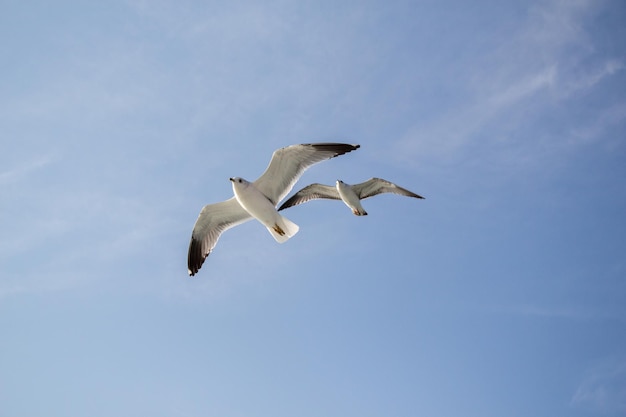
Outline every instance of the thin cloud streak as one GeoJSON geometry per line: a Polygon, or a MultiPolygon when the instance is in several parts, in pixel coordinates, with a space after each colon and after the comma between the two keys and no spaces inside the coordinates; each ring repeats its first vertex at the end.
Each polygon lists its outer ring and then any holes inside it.
{"type": "Polygon", "coordinates": [[[51,164],[55,158],[49,154],[36,157],[20,164],[6,171],[0,173],[0,186],[11,184],[24,180],[29,175],[34,172],[42,169],[51,164]]]}
{"type": "MultiPolygon", "coordinates": [[[[172,231],[184,228],[182,220],[173,220],[172,212],[180,211],[180,197],[170,194],[165,198],[155,190],[131,195],[127,192],[117,192],[105,187],[93,188],[89,182],[83,184],[77,182],[51,185],[47,188],[40,187],[20,196],[22,207],[11,207],[12,212],[20,211],[15,220],[4,228],[0,243],[0,262],[7,263],[0,285],[0,294],[7,295],[22,293],[38,293],[72,288],[99,280],[115,269],[115,265],[126,264],[129,270],[137,269],[137,265],[144,265],[136,259],[149,258],[155,252],[171,253],[170,245],[176,243],[166,239],[172,231]],[[33,255],[38,260],[32,264],[33,255]]],[[[115,181],[121,181],[125,174],[122,170],[115,181]]]]}
{"type": "Polygon", "coordinates": [[[615,59],[609,59],[605,61],[598,67],[579,74],[572,74],[572,76],[566,78],[561,84],[558,93],[559,98],[565,99],[579,92],[583,92],[593,88],[604,80],[623,71],[626,67],[623,60],[615,59]]]}
{"type": "MultiPolygon", "coordinates": [[[[481,141],[494,142],[496,138],[508,137],[511,131],[528,123],[528,110],[566,105],[568,100],[593,88],[624,70],[623,60],[613,58],[605,60],[603,65],[590,71],[584,68],[584,61],[595,52],[588,35],[582,28],[582,20],[598,6],[594,2],[581,1],[577,2],[553,2],[531,10],[527,24],[516,34],[502,40],[500,48],[495,52],[472,58],[477,62],[468,72],[468,79],[473,90],[457,92],[464,103],[444,112],[442,117],[412,127],[396,145],[396,154],[407,160],[430,155],[452,158],[468,145],[481,141]],[[477,136],[488,126],[490,134],[477,136]],[[579,52],[567,54],[573,48],[579,52]]],[[[593,123],[593,120],[584,120],[580,123],[593,123]]]]}
{"type": "Polygon", "coordinates": [[[533,95],[554,85],[557,73],[556,67],[551,66],[545,69],[521,79],[516,83],[506,88],[500,93],[496,93],[485,100],[485,112],[488,118],[491,117],[504,107],[512,106],[528,97],[533,95]]]}

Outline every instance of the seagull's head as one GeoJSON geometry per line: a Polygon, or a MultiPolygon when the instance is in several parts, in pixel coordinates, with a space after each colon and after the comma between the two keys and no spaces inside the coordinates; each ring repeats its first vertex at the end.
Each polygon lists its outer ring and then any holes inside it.
{"type": "Polygon", "coordinates": [[[336,183],[339,184],[343,184],[345,183],[341,180],[337,180],[336,183]]]}
{"type": "Polygon", "coordinates": [[[232,177],[228,179],[232,182],[233,187],[247,187],[250,183],[246,180],[240,177],[232,177]]]}

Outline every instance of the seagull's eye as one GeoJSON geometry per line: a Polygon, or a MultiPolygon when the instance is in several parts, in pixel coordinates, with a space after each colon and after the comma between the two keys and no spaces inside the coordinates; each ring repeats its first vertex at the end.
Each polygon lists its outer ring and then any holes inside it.
{"type": "Polygon", "coordinates": [[[240,179],[237,181],[240,183],[243,181],[240,179]]]}

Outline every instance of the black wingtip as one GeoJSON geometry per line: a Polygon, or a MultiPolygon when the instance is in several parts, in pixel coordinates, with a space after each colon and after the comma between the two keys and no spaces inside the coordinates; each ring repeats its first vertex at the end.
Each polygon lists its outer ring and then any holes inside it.
{"type": "Polygon", "coordinates": [[[317,149],[325,151],[335,152],[337,156],[353,151],[361,147],[359,144],[355,144],[337,143],[325,142],[327,143],[319,143],[305,144],[305,145],[314,147],[317,149]]]}
{"type": "Polygon", "coordinates": [[[198,273],[207,256],[202,254],[202,246],[200,241],[192,238],[190,242],[188,254],[188,270],[189,276],[193,276],[198,273]]]}

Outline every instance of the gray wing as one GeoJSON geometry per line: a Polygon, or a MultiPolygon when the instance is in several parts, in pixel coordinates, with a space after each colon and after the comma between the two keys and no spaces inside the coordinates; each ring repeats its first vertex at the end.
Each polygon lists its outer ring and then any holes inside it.
{"type": "Polygon", "coordinates": [[[336,188],[334,187],[317,183],[315,183],[301,189],[281,205],[278,211],[316,199],[329,199],[342,200],[336,188]]]}
{"type": "Polygon", "coordinates": [[[275,151],[269,164],[265,171],[253,184],[276,205],[289,193],[297,181],[306,169],[317,163],[352,151],[358,149],[361,145],[357,145],[338,143],[316,143],[312,144],[306,144],[294,145],[282,148],[275,151]]]}
{"type": "Polygon", "coordinates": [[[211,204],[204,206],[200,213],[193,230],[189,247],[188,256],[188,271],[190,276],[194,275],[198,272],[206,258],[216,245],[221,233],[232,227],[252,219],[248,212],[243,209],[237,201],[235,197],[219,203],[211,204]]]}
{"type": "Polygon", "coordinates": [[[370,197],[383,193],[391,193],[406,196],[422,199],[425,198],[399,186],[386,180],[378,178],[372,178],[360,184],[353,185],[353,189],[360,199],[364,199],[370,197]]]}

